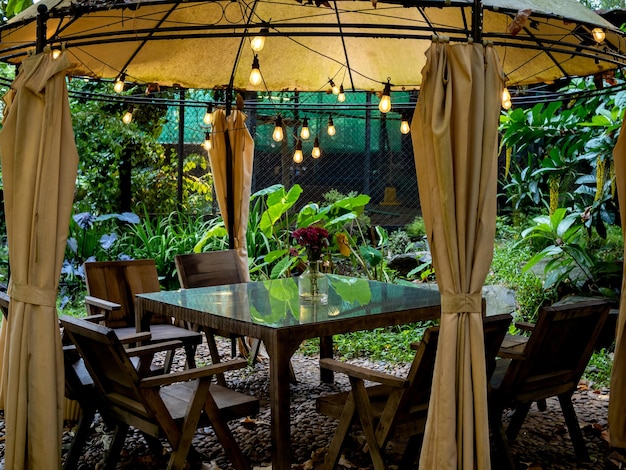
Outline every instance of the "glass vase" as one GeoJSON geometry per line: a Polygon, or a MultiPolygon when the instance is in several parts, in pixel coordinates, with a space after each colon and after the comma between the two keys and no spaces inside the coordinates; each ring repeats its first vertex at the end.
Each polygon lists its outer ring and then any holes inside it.
{"type": "Polygon", "coordinates": [[[321,261],[311,261],[308,264],[304,272],[299,276],[298,281],[299,295],[301,300],[306,301],[317,302],[325,304],[328,299],[328,278],[321,270],[321,261]]]}

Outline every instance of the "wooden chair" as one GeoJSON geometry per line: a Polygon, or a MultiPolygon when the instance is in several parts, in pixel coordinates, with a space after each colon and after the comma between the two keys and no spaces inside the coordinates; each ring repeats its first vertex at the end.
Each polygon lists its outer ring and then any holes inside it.
{"type": "Polygon", "coordinates": [[[588,454],[571,399],[593,351],[593,347],[611,308],[609,303],[602,300],[591,300],[572,304],[542,308],[531,335],[521,351],[511,347],[500,354],[509,358],[498,360],[495,372],[491,380],[491,390],[489,398],[490,424],[497,454],[494,459],[499,461],[498,468],[515,468],[508,441],[515,439],[534,401],[541,401],[553,396],[558,397],[577,457],[582,460],[588,460],[588,454]],[[514,408],[514,413],[505,433],[501,414],[505,408],[514,408]]]}
{"type": "MultiPolygon", "coordinates": [[[[136,320],[134,304],[135,295],[143,293],[156,292],[160,290],[157,270],[153,259],[143,260],[88,262],[84,264],[84,268],[88,294],[85,299],[88,313],[92,319],[102,319],[103,324],[110,328],[114,328],[118,337],[122,338],[133,335],[144,327],[136,324],[136,320]]],[[[185,350],[187,366],[191,368],[195,367],[195,352],[197,347],[202,341],[201,333],[194,331],[174,322],[172,318],[154,315],[149,320],[150,342],[155,343],[176,340],[180,341],[185,350]]],[[[173,352],[169,351],[166,356],[165,365],[165,372],[169,371],[173,357],[173,352]]]]}
{"type": "Polygon", "coordinates": [[[213,375],[247,366],[246,360],[238,360],[156,376],[142,377],[142,372],[149,368],[155,352],[171,347],[171,343],[158,343],[126,350],[116,335],[115,330],[78,318],[63,316],[60,320],[64,330],[78,350],[93,381],[100,403],[99,407],[103,417],[117,424],[111,445],[105,456],[104,469],[114,469],[120,454],[128,430],[131,425],[151,437],[149,444],[153,449],[160,438],[166,439],[172,449],[168,465],[171,470],[183,468],[191,447],[191,441],[198,427],[212,426],[233,466],[238,469],[248,469],[249,465],[236,442],[228,426],[227,421],[257,414],[260,402],[255,398],[211,383],[213,375]],[[138,370],[131,361],[131,355],[139,358],[138,370]]]}
{"type": "MultiPolygon", "coordinates": [[[[236,261],[238,255],[236,250],[222,250],[217,251],[179,255],[175,255],[175,263],[181,288],[185,289],[243,283],[247,282],[236,261]]],[[[245,357],[250,353],[243,337],[206,329],[205,332],[210,353],[214,364],[220,361],[215,339],[215,335],[228,337],[232,340],[231,356],[236,357],[236,343],[240,340],[240,347],[245,357]]],[[[256,340],[252,354],[255,360],[258,353],[259,342],[256,340]]]]}
{"type": "MultiPolygon", "coordinates": [[[[323,467],[328,470],[335,468],[340,457],[348,431],[358,416],[375,469],[381,470],[386,468],[383,459],[384,450],[391,436],[401,439],[409,439],[399,468],[410,468],[419,451],[426,422],[439,334],[439,327],[434,327],[427,329],[421,342],[411,346],[417,351],[406,379],[329,359],[320,359],[321,367],[348,374],[352,390],[317,398],[317,410],[326,415],[339,419],[338,427],[332,440],[323,467]],[[377,384],[366,388],[365,381],[373,382],[377,384]]],[[[485,346],[488,375],[494,368],[490,363],[495,362],[491,355],[496,353],[512,319],[509,314],[488,317],[484,320],[485,346]]]]}

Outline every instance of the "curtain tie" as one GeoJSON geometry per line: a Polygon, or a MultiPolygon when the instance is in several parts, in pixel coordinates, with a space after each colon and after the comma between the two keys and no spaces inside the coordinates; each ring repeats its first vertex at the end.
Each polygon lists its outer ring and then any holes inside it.
{"type": "Polygon", "coordinates": [[[449,313],[482,313],[482,294],[478,293],[479,294],[441,294],[441,308],[442,314],[449,313]]]}
{"type": "Polygon", "coordinates": [[[7,292],[11,299],[25,303],[42,306],[55,308],[56,306],[57,291],[53,289],[45,289],[26,284],[21,284],[10,280],[7,292]]]}

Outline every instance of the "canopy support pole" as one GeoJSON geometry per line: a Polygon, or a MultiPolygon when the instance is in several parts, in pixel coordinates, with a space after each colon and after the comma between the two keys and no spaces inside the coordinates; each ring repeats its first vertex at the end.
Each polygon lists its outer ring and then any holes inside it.
{"type": "Polygon", "coordinates": [[[185,89],[180,86],[179,93],[180,100],[179,111],[178,142],[178,146],[177,151],[178,155],[177,164],[177,208],[179,212],[182,212],[183,206],[183,182],[184,160],[184,140],[185,118],[185,89]]]}
{"type": "Polygon", "coordinates": [[[43,4],[39,4],[37,8],[38,15],[37,16],[36,39],[36,54],[42,53],[46,44],[47,40],[47,21],[49,17],[47,5],[43,4]]]}

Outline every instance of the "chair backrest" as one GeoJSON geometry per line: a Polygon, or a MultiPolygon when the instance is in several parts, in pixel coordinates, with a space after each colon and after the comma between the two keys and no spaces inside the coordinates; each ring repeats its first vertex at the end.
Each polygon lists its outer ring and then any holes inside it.
{"type": "Polygon", "coordinates": [[[190,288],[205,287],[228,284],[242,283],[247,282],[238,267],[236,250],[222,250],[217,251],[179,255],[175,256],[175,262],[179,280],[182,288],[190,288]]]}
{"type": "Polygon", "coordinates": [[[575,389],[591,356],[595,342],[602,329],[610,309],[610,304],[602,300],[592,300],[544,308],[539,313],[538,320],[524,349],[524,360],[512,362],[502,380],[499,391],[519,395],[539,390],[554,391],[550,396],[575,389]]]}
{"type": "Polygon", "coordinates": [[[147,420],[151,420],[150,415],[144,405],[142,394],[138,387],[139,377],[122,344],[117,337],[113,329],[75,317],[61,316],[60,321],[61,325],[83,359],[86,367],[97,389],[107,408],[113,415],[122,414],[138,415],[147,420]]]}
{"type": "Polygon", "coordinates": [[[483,326],[486,366],[486,373],[487,381],[489,381],[495,369],[497,356],[505,336],[512,321],[512,316],[508,313],[484,317],[483,326]]]}
{"type": "MultiPolygon", "coordinates": [[[[156,292],[160,291],[160,286],[155,261],[151,259],[143,259],[141,260],[107,261],[101,262],[86,262],[84,266],[88,295],[119,304],[122,308],[108,317],[106,325],[112,328],[135,326],[134,299],[137,294],[156,292]]],[[[162,318],[153,317],[150,322],[157,323],[170,321],[162,318]]]]}

